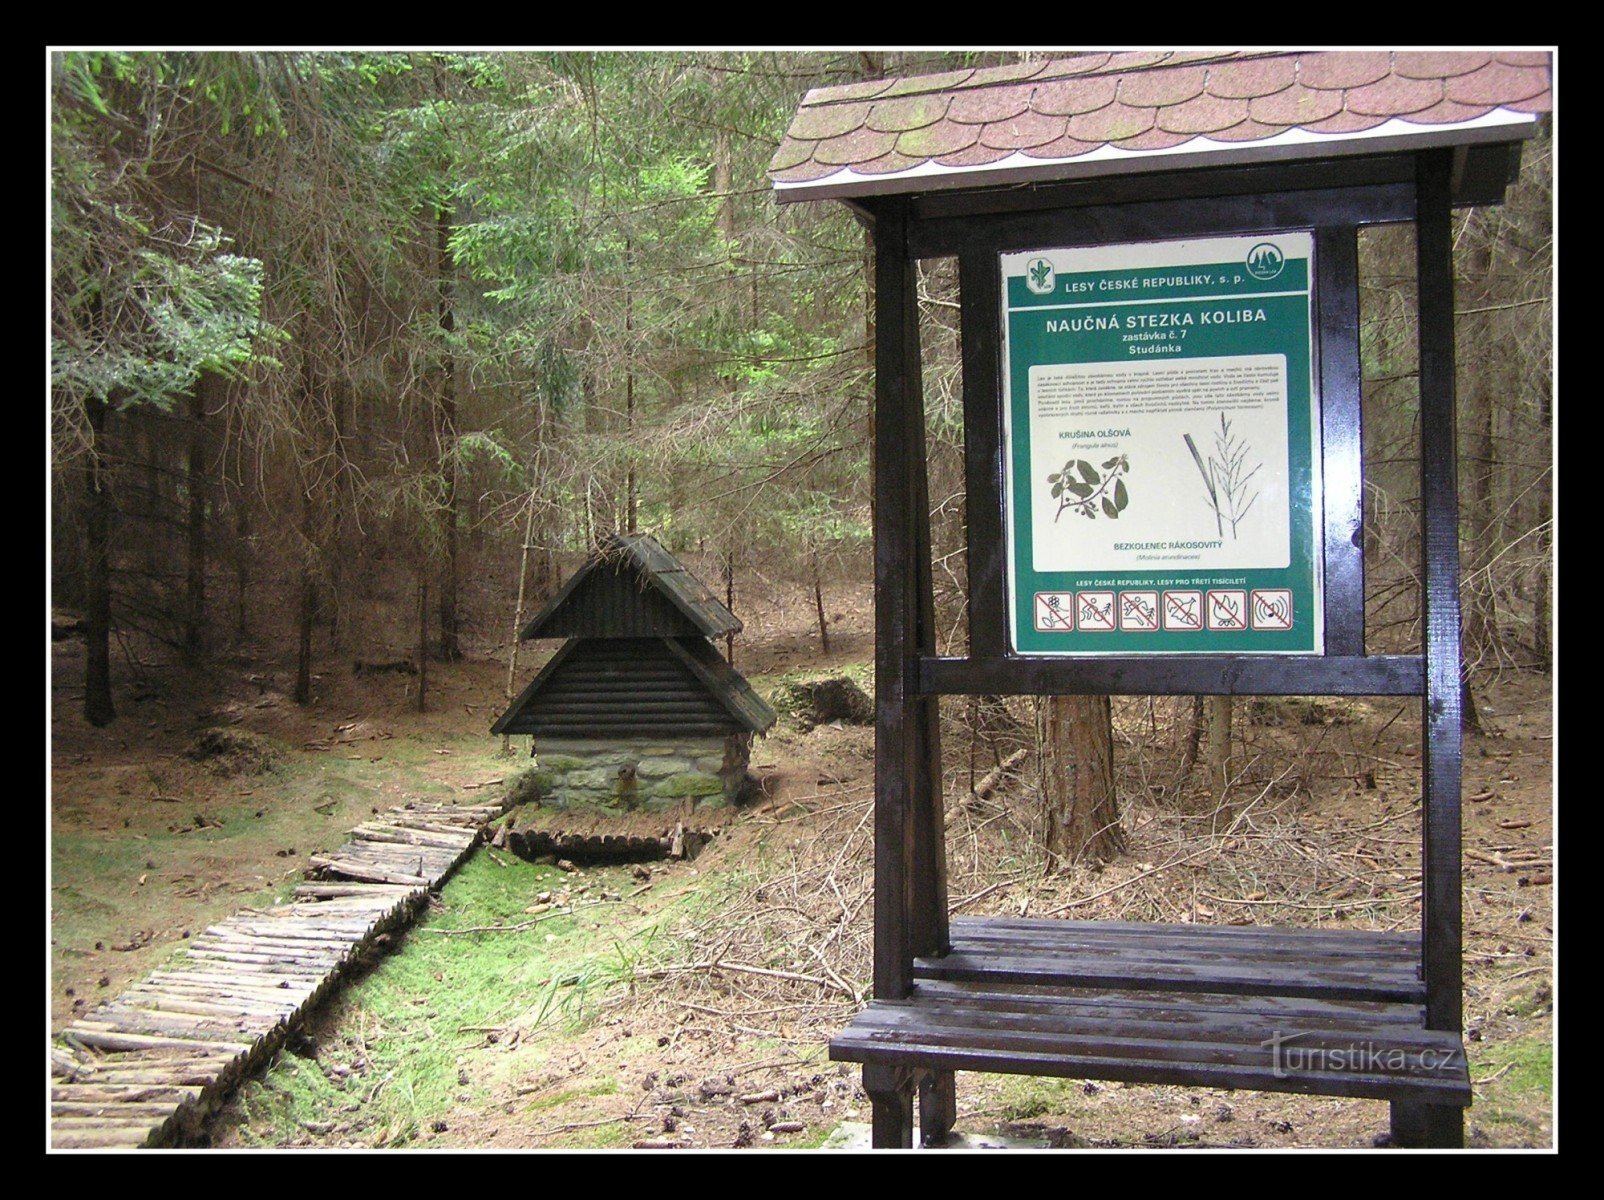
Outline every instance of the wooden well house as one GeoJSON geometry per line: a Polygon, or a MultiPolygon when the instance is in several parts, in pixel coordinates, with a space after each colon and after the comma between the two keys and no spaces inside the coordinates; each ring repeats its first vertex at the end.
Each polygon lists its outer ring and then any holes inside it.
{"type": "Polygon", "coordinates": [[[803,100],[770,168],[780,201],[839,200],[873,231],[876,684],[874,999],[830,1044],[832,1058],[862,1063],[877,1147],[910,1144],[915,1091],[924,1139],[940,1141],[955,1123],[955,1070],[1360,1096],[1390,1102],[1393,1144],[1459,1146],[1472,1093],[1463,1044],[1460,787],[1461,668],[1455,424],[1453,209],[1498,203],[1553,96],[1546,52],[1385,52],[1100,53],[814,89],[803,100]],[[938,698],[959,695],[1349,695],[1415,698],[1422,716],[1422,897],[1419,929],[1397,931],[948,916],[938,698]],[[1422,643],[1414,654],[1373,653],[1366,640],[1358,230],[1367,224],[1412,223],[1418,296],[1422,643]],[[955,258],[960,294],[967,549],[968,645],[951,657],[936,651],[917,264],[955,258]],[[1194,451],[1207,419],[1223,438],[1244,437],[1278,482],[1273,504],[1244,517],[1194,451]]]}
{"type": "Polygon", "coordinates": [[[562,638],[568,639],[495,724],[493,734],[531,734],[541,799],[557,807],[590,806],[626,810],[734,802],[746,781],[752,737],[774,726],[776,714],[708,640],[741,630],[741,621],[649,534],[611,536],[521,633],[521,639],[562,638]]]}

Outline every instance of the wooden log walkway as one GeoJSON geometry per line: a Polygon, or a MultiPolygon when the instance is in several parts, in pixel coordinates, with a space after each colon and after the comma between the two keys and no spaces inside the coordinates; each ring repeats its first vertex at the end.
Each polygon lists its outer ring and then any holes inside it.
{"type": "Polygon", "coordinates": [[[248,908],[191,938],[181,953],[128,990],[72,1021],[51,1046],[51,1140],[53,1148],[130,1148],[171,1145],[195,1136],[241,1078],[273,1056],[288,1034],[336,985],[343,973],[367,953],[377,935],[408,924],[449,874],[475,850],[487,822],[504,811],[500,803],[459,805],[413,802],[374,817],[350,832],[348,842],[333,854],[312,856],[308,882],[296,886],[294,901],[266,908],[248,908]]]}

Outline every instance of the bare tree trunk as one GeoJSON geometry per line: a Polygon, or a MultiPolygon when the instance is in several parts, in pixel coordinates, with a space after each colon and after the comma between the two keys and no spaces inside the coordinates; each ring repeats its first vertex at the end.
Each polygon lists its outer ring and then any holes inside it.
{"type": "Polygon", "coordinates": [[[1108,696],[1053,696],[1042,699],[1041,770],[1047,849],[1064,866],[1082,858],[1108,863],[1125,850],[1125,837],[1119,822],[1114,779],[1111,702],[1108,696]]]}
{"type": "MultiPolygon", "coordinates": [[[[513,700],[520,645],[520,637],[525,607],[525,585],[534,527],[534,516],[536,505],[536,496],[532,492],[528,499],[528,506],[519,566],[517,599],[511,639],[511,647],[505,697],[509,704],[513,700]]],[[[503,734],[502,753],[511,753],[510,734],[503,734]]]]}
{"type": "MultiPolygon", "coordinates": [[[[735,584],[734,557],[732,551],[726,550],[724,557],[724,579],[726,590],[726,608],[733,614],[734,610],[735,584]]],[[[731,631],[725,635],[726,647],[726,660],[732,667],[734,664],[734,648],[735,632],[731,631]]]]}
{"type": "Polygon", "coordinates": [[[445,561],[440,600],[440,656],[445,662],[461,659],[458,602],[458,547],[460,519],[457,482],[458,458],[456,451],[457,398],[455,384],[455,357],[449,343],[455,328],[454,311],[453,262],[449,245],[451,226],[451,211],[443,207],[436,212],[437,256],[439,296],[438,322],[446,347],[443,362],[443,376],[439,411],[440,423],[439,438],[445,519],[445,561]]]}
{"type": "Polygon", "coordinates": [[[253,539],[248,487],[241,486],[235,496],[236,586],[236,640],[243,643],[248,638],[248,612],[247,599],[250,587],[250,570],[253,553],[253,539]]]}
{"type": "Polygon", "coordinates": [[[106,401],[87,397],[83,406],[93,436],[85,467],[86,514],[84,540],[84,560],[86,575],[86,601],[85,622],[87,645],[84,716],[93,726],[105,726],[117,718],[111,695],[109,643],[110,629],[110,550],[111,502],[104,461],[106,401]]]}
{"type": "Polygon", "coordinates": [[[1211,798],[1215,808],[1216,829],[1230,822],[1231,813],[1227,800],[1230,779],[1230,761],[1232,726],[1232,698],[1228,695],[1206,697],[1207,763],[1211,798]]]}
{"type": "Polygon", "coordinates": [[[813,587],[816,611],[821,640],[822,653],[827,657],[830,652],[830,648],[828,628],[822,594],[822,588],[818,558],[815,553],[812,560],[813,587]]]}
{"type": "Polygon", "coordinates": [[[634,463],[633,444],[636,407],[635,394],[635,352],[633,336],[633,261],[631,240],[625,239],[625,334],[626,356],[626,445],[631,453],[627,470],[625,528],[627,533],[633,534],[638,531],[637,522],[638,506],[637,475],[634,463]]]}
{"type": "Polygon", "coordinates": [[[426,697],[428,673],[428,586],[427,563],[419,573],[418,604],[418,680],[417,711],[421,713],[426,712],[426,697]]]}
{"type": "Polygon", "coordinates": [[[1180,771],[1180,777],[1183,781],[1191,772],[1198,760],[1203,735],[1205,728],[1205,696],[1193,696],[1190,714],[1183,738],[1180,771]]]}
{"type": "Polygon", "coordinates": [[[297,675],[293,696],[296,703],[303,706],[310,703],[311,695],[312,633],[317,606],[317,593],[315,573],[315,540],[316,536],[315,501],[312,481],[302,476],[302,507],[300,583],[299,587],[297,675]]]}
{"type": "MultiPolygon", "coordinates": [[[[1533,645],[1539,671],[1550,671],[1552,654],[1550,634],[1551,610],[1551,537],[1550,524],[1552,517],[1550,489],[1552,485],[1551,468],[1546,468],[1538,480],[1536,488],[1537,546],[1538,565],[1533,608],[1533,645]]],[[[1551,418],[1551,401],[1547,390],[1542,390],[1539,397],[1539,426],[1545,436],[1545,443],[1552,453],[1551,418]]]]}
{"type": "Polygon", "coordinates": [[[719,129],[715,135],[712,187],[718,198],[717,229],[726,243],[733,243],[735,239],[735,217],[729,135],[725,129],[719,129]]]}
{"type": "Polygon", "coordinates": [[[338,654],[341,648],[345,624],[343,619],[347,604],[349,553],[347,543],[349,518],[356,505],[355,483],[350,464],[348,441],[354,420],[354,394],[348,380],[337,375],[329,380],[329,397],[334,446],[334,485],[328,518],[329,530],[329,552],[325,559],[328,576],[328,645],[330,654],[338,654]]]}
{"type": "MultiPolygon", "coordinates": [[[[864,330],[865,379],[870,381],[867,386],[872,394],[877,349],[875,316],[876,306],[876,275],[873,230],[866,227],[863,232],[863,268],[865,297],[864,330]]],[[[875,452],[877,431],[876,405],[870,401],[866,406],[866,442],[867,462],[876,462],[875,452]]],[[[870,487],[870,528],[877,528],[875,509],[875,490],[870,487]]]]}
{"type": "Polygon", "coordinates": [[[208,371],[199,378],[190,398],[190,432],[186,479],[188,494],[187,535],[187,580],[183,643],[186,655],[193,661],[200,659],[205,651],[207,546],[206,537],[206,509],[209,490],[205,470],[205,439],[208,402],[216,397],[226,385],[220,376],[208,371]]]}

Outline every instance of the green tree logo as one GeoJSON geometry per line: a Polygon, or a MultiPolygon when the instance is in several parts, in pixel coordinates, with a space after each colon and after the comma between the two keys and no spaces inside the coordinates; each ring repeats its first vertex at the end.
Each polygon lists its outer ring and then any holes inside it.
{"type": "Polygon", "coordinates": [[[1053,265],[1049,259],[1042,257],[1033,261],[1028,265],[1025,279],[1027,288],[1033,293],[1039,295],[1047,295],[1053,292],[1055,285],[1055,275],[1053,265]]]}
{"type": "Polygon", "coordinates": [[[1252,248],[1246,257],[1246,268],[1254,278],[1263,281],[1273,280],[1282,273],[1285,263],[1284,253],[1273,243],[1259,243],[1252,248]]]}

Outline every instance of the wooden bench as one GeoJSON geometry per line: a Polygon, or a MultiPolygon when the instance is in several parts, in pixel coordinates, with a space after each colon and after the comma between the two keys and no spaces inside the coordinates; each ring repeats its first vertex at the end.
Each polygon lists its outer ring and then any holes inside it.
{"type": "Polygon", "coordinates": [[[973,918],[952,921],[950,952],[914,959],[914,985],[907,999],[874,1001],[829,1044],[832,1059],[863,1063],[865,1086],[875,1102],[876,1144],[911,1144],[911,1086],[920,1086],[922,1132],[927,1143],[942,1141],[955,1119],[950,1072],[961,1070],[1289,1092],[1390,1101],[1393,1141],[1405,1145],[1460,1145],[1463,1108],[1472,1103],[1467,1063],[1460,1035],[1426,1029],[1418,935],[1356,931],[973,918]]]}

